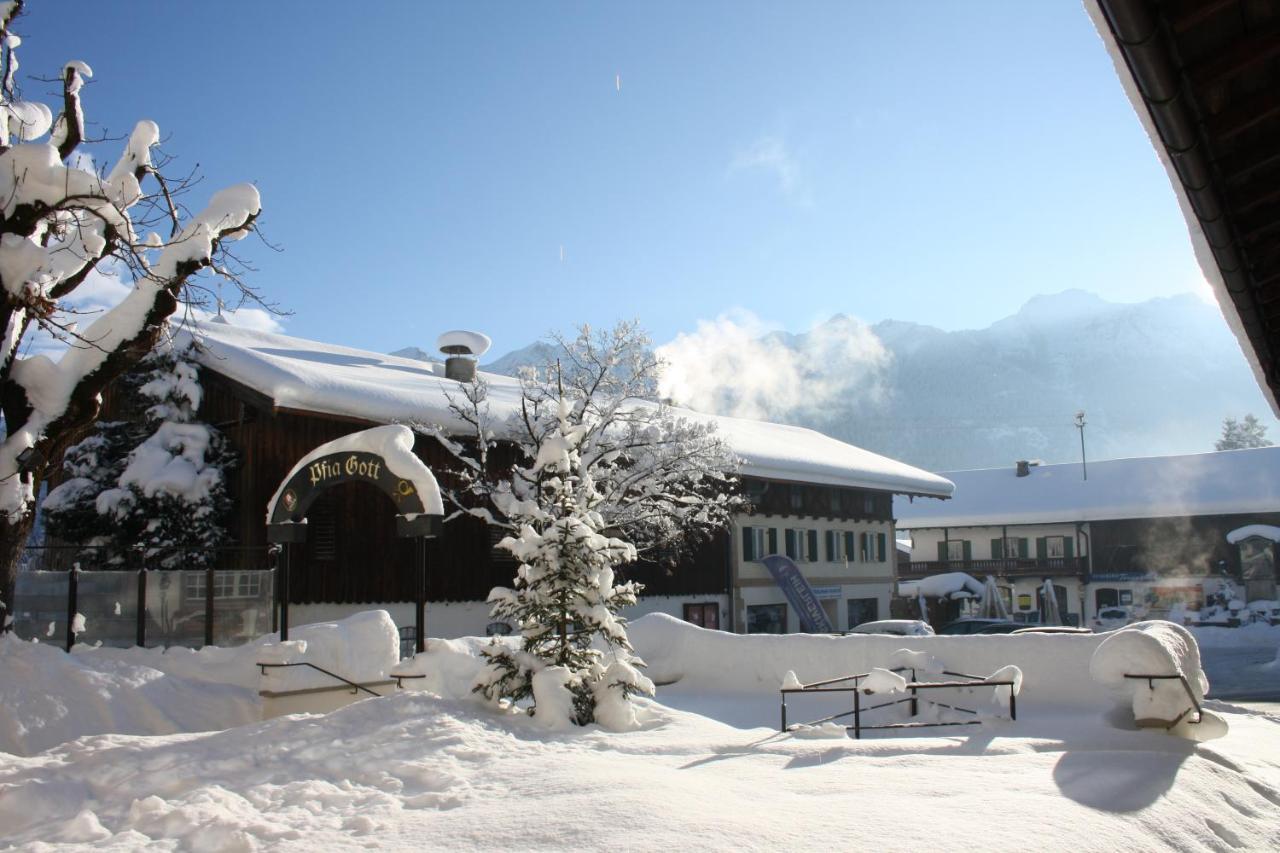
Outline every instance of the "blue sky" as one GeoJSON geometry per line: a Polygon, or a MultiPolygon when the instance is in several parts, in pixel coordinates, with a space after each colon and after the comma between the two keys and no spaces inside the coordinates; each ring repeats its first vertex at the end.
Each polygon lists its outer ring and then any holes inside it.
{"type": "MultiPolygon", "coordinates": [[[[292,313],[284,326],[292,334],[374,349],[431,344],[442,329],[475,327],[495,337],[494,355],[571,325],[637,317],[660,343],[734,308],[751,312],[765,324],[798,331],[838,311],[872,322],[890,317],[954,328],[980,327],[1015,311],[1029,296],[1080,286],[1121,302],[1193,290],[1202,284],[1172,190],[1081,3],[548,3],[92,3],[33,2],[20,26],[22,74],[54,75],[67,59],[87,60],[96,73],[84,96],[87,117],[101,131],[123,135],[139,117],[158,121],[179,171],[198,164],[206,180],[192,202],[223,184],[252,179],[264,195],[264,232],[283,252],[247,245],[255,285],[292,313]]],[[[53,91],[54,85],[23,80],[28,98],[53,91]]],[[[118,147],[108,142],[94,152],[109,163],[118,147]]]]}

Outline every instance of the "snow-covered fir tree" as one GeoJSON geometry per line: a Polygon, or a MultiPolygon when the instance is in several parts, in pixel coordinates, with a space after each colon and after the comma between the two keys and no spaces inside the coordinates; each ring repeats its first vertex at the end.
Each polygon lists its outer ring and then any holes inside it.
{"type": "Polygon", "coordinates": [[[142,425],[126,422],[100,422],[94,434],[69,450],[63,465],[69,478],[49,493],[44,502],[49,532],[62,540],[98,546],[91,554],[98,563],[121,563],[130,549],[140,548],[151,565],[162,568],[201,568],[214,560],[214,548],[228,541],[223,522],[230,508],[225,471],[235,463],[234,454],[221,432],[195,418],[202,396],[197,367],[189,352],[165,348],[144,360],[139,369],[123,378],[123,391],[145,419],[142,425]]]}
{"type": "MultiPolygon", "coordinates": [[[[0,3],[0,295],[0,404],[7,429],[0,446],[0,611],[12,600],[18,563],[33,523],[36,497],[48,470],[98,417],[101,392],[154,348],[180,303],[198,301],[200,292],[186,286],[203,271],[210,270],[234,282],[243,296],[256,298],[234,275],[235,263],[223,246],[252,232],[261,207],[258,190],[248,183],[215,192],[206,206],[188,209],[182,202],[195,181],[163,177],[164,158],[152,159],[162,133],[155,122],[143,119],[134,126],[117,158],[95,148],[86,135],[85,83],[94,76],[89,63],[72,58],[56,71],[61,83],[56,112],[46,104],[22,98],[17,71],[20,40],[14,26],[24,4],[21,0],[0,3]],[[129,290],[118,304],[86,323],[74,310],[81,287],[105,271],[115,271],[129,290]],[[26,348],[37,330],[61,340],[68,348],[56,357],[26,348]],[[110,163],[100,172],[93,171],[94,163],[110,163]]],[[[114,43],[103,50],[128,49],[114,43]]]]}
{"type": "Polygon", "coordinates": [[[491,592],[492,616],[512,622],[521,636],[519,649],[497,640],[484,651],[489,666],[476,689],[492,700],[518,703],[552,726],[561,720],[624,729],[636,723],[630,696],[654,691],[631,647],[619,609],[635,602],[641,585],[617,580],[616,570],[642,553],[670,558],[726,524],[743,502],[736,492],[737,461],[707,421],[684,417],[653,399],[660,366],[643,332],[632,322],[595,335],[585,326],[574,339],[556,338],[557,360],[522,376],[520,411],[505,422],[496,423],[489,413],[486,384],[480,379],[464,387],[451,404],[454,414],[472,428],[465,441],[454,441],[440,428],[423,428],[447,446],[462,464],[455,486],[444,491],[457,512],[475,515],[512,532],[498,544],[521,562],[513,586],[491,592]],[[499,443],[507,443],[517,451],[513,465],[497,462],[499,443]]]}

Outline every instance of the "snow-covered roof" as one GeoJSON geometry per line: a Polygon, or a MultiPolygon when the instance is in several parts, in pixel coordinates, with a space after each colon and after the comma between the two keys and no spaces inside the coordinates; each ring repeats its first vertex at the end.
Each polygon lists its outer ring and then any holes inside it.
{"type": "Polygon", "coordinates": [[[1280,512],[1280,446],[1185,455],[1093,461],[1087,463],[1088,480],[1084,480],[1080,463],[1032,466],[1029,476],[1017,477],[1014,464],[1003,468],[943,473],[956,485],[955,497],[944,505],[929,501],[894,501],[899,528],[954,527],[1087,521],[1114,519],[1280,512]]]}
{"type": "MultiPolygon", "coordinates": [[[[177,332],[179,339],[195,333],[204,344],[198,358],[203,365],[272,399],[276,407],[358,418],[378,424],[416,420],[440,424],[445,430],[466,431],[466,427],[449,410],[449,395],[460,397],[458,383],[446,378],[441,364],[404,358],[222,324],[192,322],[190,329],[177,332]]],[[[947,479],[804,428],[678,410],[681,415],[714,422],[725,441],[743,461],[742,474],[786,481],[875,489],[944,498],[950,496],[954,486],[947,479]]],[[[489,387],[489,404],[496,419],[518,411],[521,387],[514,378],[481,372],[489,387]]]]}

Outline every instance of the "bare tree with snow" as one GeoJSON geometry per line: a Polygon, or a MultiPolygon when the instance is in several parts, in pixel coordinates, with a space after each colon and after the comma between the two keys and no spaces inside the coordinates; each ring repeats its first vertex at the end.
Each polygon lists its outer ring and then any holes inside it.
{"type": "Polygon", "coordinates": [[[636,324],[626,322],[600,335],[584,327],[574,339],[556,338],[558,358],[540,371],[525,371],[519,411],[502,423],[489,414],[486,383],[476,380],[451,402],[454,415],[469,425],[472,433],[459,442],[438,428],[429,430],[461,461],[461,472],[444,492],[458,514],[476,515],[511,532],[500,544],[521,562],[512,588],[496,588],[490,595],[494,618],[510,620],[522,635],[519,651],[498,642],[487,650],[489,676],[478,688],[492,700],[531,701],[530,711],[551,722],[562,719],[624,728],[634,721],[629,695],[652,692],[652,685],[637,669],[619,609],[635,602],[640,585],[616,582],[615,569],[642,554],[671,556],[726,524],[743,502],[736,492],[737,460],[707,421],[685,417],[652,399],[661,364],[636,324]]]}
{"type": "Polygon", "coordinates": [[[92,71],[84,61],[69,61],[61,71],[62,101],[58,118],[46,104],[20,99],[16,83],[18,36],[11,30],[22,1],[0,3],[0,281],[4,298],[0,308],[0,400],[6,428],[0,454],[0,604],[11,602],[17,564],[33,519],[35,494],[49,464],[76,442],[98,414],[102,390],[152,349],[181,302],[190,302],[196,274],[209,268],[238,283],[224,245],[251,232],[260,210],[259,194],[254,186],[244,183],[216,192],[202,212],[184,217],[180,198],[190,181],[166,181],[152,155],[161,135],[154,121],[138,121],[113,168],[100,174],[79,167],[79,153],[86,142],[81,92],[92,71]],[[127,271],[133,288],[122,301],[79,329],[67,301],[91,274],[109,267],[127,271]],[[23,339],[41,329],[69,344],[57,362],[43,354],[24,356],[23,339]],[[146,232],[153,227],[168,231],[168,238],[146,232]]]}

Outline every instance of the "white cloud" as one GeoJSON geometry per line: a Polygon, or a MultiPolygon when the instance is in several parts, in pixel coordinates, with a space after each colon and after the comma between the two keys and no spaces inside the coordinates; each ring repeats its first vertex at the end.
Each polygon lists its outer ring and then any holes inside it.
{"type": "Polygon", "coordinates": [[[872,405],[882,402],[885,393],[884,374],[891,356],[871,329],[855,319],[838,316],[787,342],[782,334],[773,333],[751,312],[735,311],[709,321],[699,321],[695,332],[680,335],[656,351],[666,364],[659,386],[661,395],[694,410],[753,419],[791,420],[806,413],[819,414],[836,401],[845,409],[854,398],[872,405]]]}
{"type": "Polygon", "coordinates": [[[788,199],[801,204],[810,204],[811,198],[800,164],[782,137],[767,134],[755,140],[751,145],[735,154],[729,165],[730,174],[743,172],[762,171],[772,175],[776,179],[779,190],[788,199]]]}

